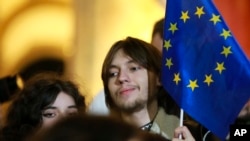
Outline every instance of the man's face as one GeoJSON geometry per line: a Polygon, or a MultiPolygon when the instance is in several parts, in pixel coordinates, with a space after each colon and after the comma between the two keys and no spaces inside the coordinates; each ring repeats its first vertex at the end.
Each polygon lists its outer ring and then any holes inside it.
{"type": "Polygon", "coordinates": [[[130,57],[125,54],[124,54],[123,50],[119,50],[114,57],[109,70],[109,75],[110,75],[108,83],[108,88],[110,92],[111,96],[112,99],[119,109],[124,111],[131,112],[137,110],[139,110],[146,107],[148,100],[148,87],[149,83],[148,78],[148,71],[137,63],[130,57]]]}
{"type": "Polygon", "coordinates": [[[160,35],[160,33],[156,33],[152,38],[151,44],[155,46],[160,52],[162,52],[163,44],[163,40],[160,35]]]}

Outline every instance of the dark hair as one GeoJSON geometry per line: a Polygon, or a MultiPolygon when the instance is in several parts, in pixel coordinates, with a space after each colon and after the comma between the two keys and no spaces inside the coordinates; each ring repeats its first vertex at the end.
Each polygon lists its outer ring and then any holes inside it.
{"type": "MultiPolygon", "coordinates": [[[[148,70],[152,72],[160,78],[161,72],[161,53],[152,45],[146,42],[136,38],[128,37],[124,40],[117,41],[115,44],[113,44],[105,58],[102,69],[102,78],[104,87],[106,103],[110,108],[112,110],[116,108],[114,103],[112,99],[108,88],[109,74],[109,69],[112,61],[115,55],[119,50],[123,50],[125,54],[129,56],[136,62],[148,70]]],[[[163,88],[164,87],[159,87],[158,94],[157,92],[158,105],[164,107],[164,108],[168,114],[174,105],[175,108],[177,105],[169,95],[163,88]]]]}
{"type": "Polygon", "coordinates": [[[0,103],[3,103],[9,100],[13,95],[14,94],[19,90],[19,88],[16,81],[17,81],[17,77],[19,76],[15,75],[13,76],[9,76],[2,78],[0,78],[0,103]]]}
{"type": "Polygon", "coordinates": [[[153,28],[152,37],[153,39],[153,36],[157,33],[159,33],[161,38],[163,39],[164,34],[163,36],[164,32],[164,19],[165,18],[161,19],[155,23],[153,28]]]}
{"type": "Polygon", "coordinates": [[[159,134],[150,133],[150,132],[143,131],[133,125],[113,117],[104,116],[86,115],[78,115],[71,116],[62,119],[52,126],[46,130],[32,137],[30,141],[72,141],[128,141],[132,139],[137,139],[140,141],[169,141],[159,134]]]}
{"type": "Polygon", "coordinates": [[[3,128],[2,133],[6,140],[21,140],[37,128],[39,128],[42,121],[42,110],[47,106],[53,103],[56,99],[58,94],[62,91],[71,96],[74,100],[79,111],[84,111],[86,106],[84,97],[79,93],[78,89],[74,83],[68,80],[65,80],[56,76],[51,75],[47,74],[39,74],[27,82],[24,87],[20,92],[16,94],[8,110],[6,118],[6,124],[3,128]]]}
{"type": "Polygon", "coordinates": [[[126,141],[135,136],[140,130],[137,128],[118,119],[111,117],[106,116],[82,115],[74,115],[62,119],[60,120],[52,126],[42,132],[34,137],[35,138],[31,140],[42,141],[126,141]]]}

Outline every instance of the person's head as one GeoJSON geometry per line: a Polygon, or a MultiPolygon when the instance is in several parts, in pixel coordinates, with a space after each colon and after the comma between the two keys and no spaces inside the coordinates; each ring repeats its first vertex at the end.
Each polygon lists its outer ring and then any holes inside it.
{"type": "MultiPolygon", "coordinates": [[[[155,22],[154,26],[152,31],[151,44],[155,47],[161,52],[162,52],[164,41],[164,26],[165,18],[163,18],[155,22]]],[[[165,95],[160,98],[159,97],[160,105],[164,107],[166,112],[170,114],[173,114],[179,116],[179,107],[175,102],[172,97],[168,94],[165,95]]]]}
{"type": "Polygon", "coordinates": [[[127,111],[134,111],[139,109],[154,101],[157,101],[157,93],[161,85],[159,81],[161,69],[161,55],[159,51],[152,45],[146,42],[136,38],[128,37],[124,40],[121,40],[116,42],[110,49],[104,61],[102,69],[102,78],[106,97],[106,101],[108,105],[111,109],[117,109],[127,111]]]}
{"type": "Polygon", "coordinates": [[[164,24],[164,18],[156,22],[153,28],[151,40],[151,44],[155,46],[161,53],[163,45],[163,40],[164,24]]]}
{"type": "Polygon", "coordinates": [[[167,141],[163,137],[153,134],[139,130],[138,128],[132,125],[122,121],[118,119],[105,116],[82,115],[74,115],[76,116],[71,116],[63,119],[56,123],[48,129],[43,131],[31,138],[31,141],[35,140],[38,141],[167,141]]]}
{"type": "Polygon", "coordinates": [[[20,92],[16,94],[8,110],[6,121],[6,125],[4,128],[7,130],[12,129],[19,134],[25,134],[34,129],[39,129],[48,125],[50,125],[58,119],[66,115],[70,115],[79,112],[83,112],[85,109],[85,104],[84,97],[80,93],[76,85],[71,81],[60,78],[56,76],[52,76],[51,74],[44,74],[36,76],[26,83],[24,87],[20,92]]]}
{"type": "Polygon", "coordinates": [[[250,99],[248,99],[248,100],[241,110],[238,116],[238,117],[235,122],[237,124],[248,124],[249,126],[250,122],[250,99]]]}

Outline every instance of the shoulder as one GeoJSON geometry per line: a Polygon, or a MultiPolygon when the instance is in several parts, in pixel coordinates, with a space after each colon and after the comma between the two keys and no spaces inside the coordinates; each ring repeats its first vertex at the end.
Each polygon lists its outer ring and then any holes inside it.
{"type": "Polygon", "coordinates": [[[91,114],[103,115],[107,115],[109,114],[109,110],[106,104],[105,99],[105,95],[104,90],[101,90],[100,92],[96,94],[96,95],[91,102],[88,107],[87,112],[91,114]]]}
{"type": "Polygon", "coordinates": [[[167,114],[164,110],[163,108],[160,108],[153,124],[152,130],[156,129],[155,130],[155,132],[157,132],[164,135],[166,138],[171,139],[172,139],[174,134],[174,130],[179,126],[179,121],[180,121],[178,117],[174,115],[167,114]]]}

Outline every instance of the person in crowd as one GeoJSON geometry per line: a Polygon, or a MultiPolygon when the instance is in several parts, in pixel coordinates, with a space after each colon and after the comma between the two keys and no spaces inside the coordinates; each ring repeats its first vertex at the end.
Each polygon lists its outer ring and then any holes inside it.
{"type": "Polygon", "coordinates": [[[21,89],[21,84],[19,83],[18,85],[18,80],[21,80],[19,75],[15,75],[13,76],[8,76],[1,78],[0,79],[0,129],[1,129],[5,121],[6,109],[7,108],[9,104],[8,100],[19,90],[21,89]]]}
{"type": "Polygon", "coordinates": [[[44,57],[46,58],[41,58],[37,60],[32,61],[32,63],[29,63],[21,68],[16,74],[8,75],[2,78],[0,78],[0,128],[2,128],[2,126],[5,122],[6,110],[9,107],[10,101],[15,95],[19,91],[21,90],[26,83],[26,81],[30,79],[33,76],[39,73],[46,72],[52,72],[59,76],[63,76],[65,68],[64,62],[62,59],[48,58],[44,57]]]}
{"type": "MultiPolygon", "coordinates": [[[[185,112],[184,117],[184,124],[190,128],[193,128],[192,132],[193,136],[195,133],[196,139],[200,140],[202,137],[202,140],[207,141],[218,141],[219,139],[207,129],[201,125],[188,115],[185,112]],[[195,131],[194,129],[195,127],[195,131]]],[[[162,18],[155,23],[152,34],[151,43],[153,45],[161,52],[162,52],[163,47],[164,22],[164,18],[162,18]]],[[[235,124],[250,124],[250,99],[245,105],[240,112],[238,117],[235,122],[235,124]]],[[[175,114],[178,116],[178,110],[177,113],[172,113],[175,114]]]]}
{"type": "MultiPolygon", "coordinates": [[[[98,115],[109,115],[110,113],[105,101],[105,94],[103,89],[98,92],[89,105],[87,111],[88,113],[98,115]]],[[[164,22],[164,18],[161,19],[155,22],[155,24],[154,24],[151,36],[152,36],[151,40],[151,44],[155,47],[160,51],[162,51],[163,41],[163,32],[164,22]]]]}
{"type": "MultiPolygon", "coordinates": [[[[183,124],[187,126],[190,130],[191,129],[192,134],[195,138],[197,140],[216,141],[219,139],[208,130],[201,125],[186,113],[184,111],[184,122],[183,124]],[[206,136],[205,136],[206,134],[210,134],[206,136]]],[[[163,18],[159,20],[154,24],[154,25],[152,33],[151,44],[154,45],[162,54],[163,45],[164,41],[164,23],[165,19],[163,18]]],[[[180,112],[178,106],[173,103],[174,106],[172,108],[172,112],[169,114],[173,114],[177,116],[181,115],[179,114],[180,112]]],[[[173,99],[170,97],[169,95],[169,99],[173,99]]],[[[169,108],[171,108],[170,106],[169,108]]]]}
{"type": "Polygon", "coordinates": [[[237,119],[236,118],[235,124],[243,124],[250,125],[250,99],[249,99],[240,112],[237,119]]]}
{"type": "Polygon", "coordinates": [[[154,24],[154,26],[152,31],[151,44],[153,45],[161,52],[162,52],[163,44],[164,24],[164,18],[163,18],[159,20],[154,24]]]}
{"type": "Polygon", "coordinates": [[[20,86],[18,86],[17,81],[19,77],[20,79],[20,76],[16,75],[12,76],[8,76],[1,78],[0,79],[0,104],[2,104],[10,99],[11,96],[15,93],[16,93],[16,91],[20,90],[20,86]]]}
{"type": "MultiPolygon", "coordinates": [[[[107,54],[102,67],[102,77],[106,100],[112,115],[118,116],[125,121],[135,125],[143,130],[154,132],[159,134],[170,140],[175,138],[174,131],[179,125],[179,118],[174,115],[168,114],[174,105],[167,93],[162,87],[160,78],[161,70],[161,53],[152,45],[137,38],[127,37],[126,39],[115,42],[107,54]]],[[[182,135],[188,135],[182,140],[193,140],[193,136],[185,133],[189,130],[182,130],[178,133],[182,135]]]]}
{"type": "Polygon", "coordinates": [[[169,141],[159,135],[148,133],[149,132],[144,132],[132,125],[113,117],[92,115],[79,115],[81,114],[73,116],[67,117],[62,119],[49,128],[31,138],[31,141],[35,140],[38,141],[169,141]]]}
{"type": "Polygon", "coordinates": [[[85,102],[85,98],[80,93],[77,88],[76,84],[71,81],[54,75],[49,73],[43,73],[35,76],[26,82],[24,88],[16,94],[13,98],[7,112],[5,124],[2,129],[0,135],[0,141],[23,141],[32,134],[36,132],[46,128],[54,123],[59,119],[64,116],[73,115],[80,112],[85,112],[86,107],[85,102]]]}

